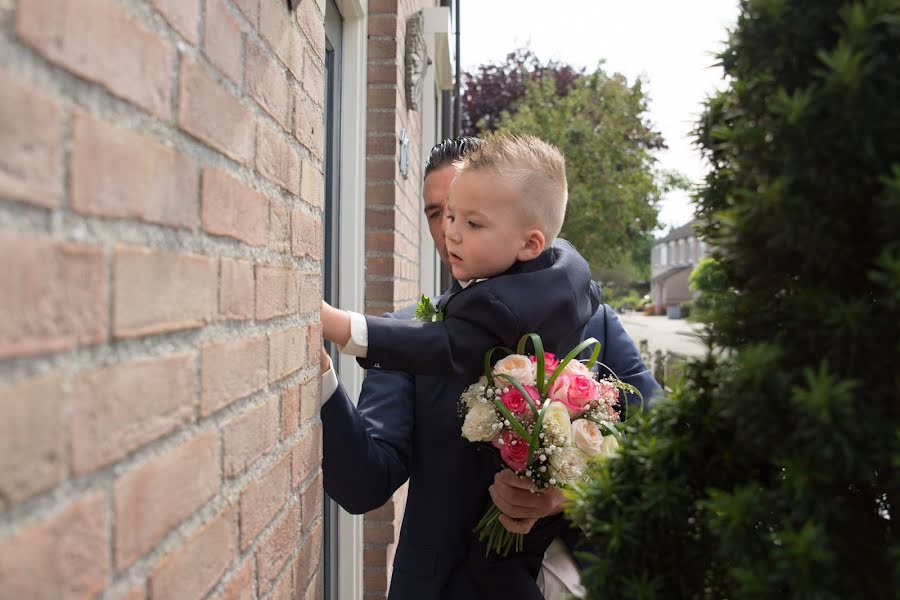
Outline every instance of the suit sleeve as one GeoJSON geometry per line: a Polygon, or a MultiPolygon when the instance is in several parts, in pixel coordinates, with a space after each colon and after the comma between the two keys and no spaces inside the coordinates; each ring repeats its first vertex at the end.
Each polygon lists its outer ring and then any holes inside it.
{"type": "Polygon", "coordinates": [[[368,331],[368,350],[366,358],[357,359],[363,368],[379,367],[423,375],[444,375],[457,374],[475,378],[483,371],[483,353],[493,346],[514,344],[518,325],[516,317],[504,303],[491,294],[468,294],[456,303],[453,315],[440,322],[433,323],[366,316],[368,331]]]}
{"type": "MultiPolygon", "coordinates": [[[[589,323],[586,333],[602,341],[601,361],[624,382],[632,385],[639,390],[643,398],[645,408],[648,407],[654,397],[663,393],[661,388],[645,365],[634,342],[624,329],[615,312],[609,305],[603,304],[589,323]],[[601,336],[596,334],[602,328],[601,336]]],[[[628,404],[639,404],[641,400],[632,394],[627,394],[628,404]]]]}

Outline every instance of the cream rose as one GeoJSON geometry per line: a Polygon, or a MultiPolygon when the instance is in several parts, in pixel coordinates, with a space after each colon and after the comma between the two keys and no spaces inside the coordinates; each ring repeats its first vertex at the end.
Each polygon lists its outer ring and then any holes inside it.
{"type": "MultiPolygon", "coordinates": [[[[506,357],[497,362],[493,369],[494,376],[505,374],[510,376],[523,385],[535,385],[536,381],[535,366],[527,356],[514,354],[506,357]]],[[[504,388],[507,384],[506,380],[502,379],[496,382],[504,388]]]]}
{"type": "Polygon", "coordinates": [[[603,438],[602,453],[605,456],[609,457],[617,454],[618,452],[619,444],[616,437],[613,435],[608,435],[603,438]]]}
{"type": "Polygon", "coordinates": [[[565,485],[571,483],[584,477],[586,469],[586,459],[584,454],[576,448],[570,446],[552,454],[549,460],[551,476],[556,479],[556,485],[565,485]]]}
{"type": "Polygon", "coordinates": [[[593,422],[587,419],[579,419],[572,422],[571,426],[572,444],[589,458],[603,454],[603,445],[605,439],[601,432],[599,427],[593,422]]]}
{"type": "Polygon", "coordinates": [[[492,404],[486,403],[476,403],[470,408],[465,417],[462,429],[462,434],[464,438],[472,442],[489,442],[495,437],[496,433],[490,426],[497,421],[496,413],[492,404]]]}
{"type": "Polygon", "coordinates": [[[576,359],[572,359],[566,366],[563,371],[563,373],[571,375],[583,375],[589,377],[593,377],[592,373],[583,363],[576,359]]]}
{"type": "Polygon", "coordinates": [[[542,431],[544,435],[543,445],[567,446],[571,444],[571,424],[568,411],[565,405],[559,402],[551,402],[544,412],[542,431]]]}

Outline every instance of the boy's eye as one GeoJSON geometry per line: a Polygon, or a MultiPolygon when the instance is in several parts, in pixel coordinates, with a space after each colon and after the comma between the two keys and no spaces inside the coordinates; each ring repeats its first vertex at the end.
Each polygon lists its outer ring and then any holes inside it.
{"type": "Polygon", "coordinates": [[[475,229],[483,227],[482,226],[482,225],[473,221],[469,220],[471,221],[468,221],[468,225],[472,228],[476,228],[475,229]]]}

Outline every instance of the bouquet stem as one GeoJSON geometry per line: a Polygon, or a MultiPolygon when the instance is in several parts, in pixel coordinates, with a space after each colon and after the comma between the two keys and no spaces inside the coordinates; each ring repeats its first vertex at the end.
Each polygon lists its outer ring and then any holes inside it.
{"type": "Polygon", "coordinates": [[[522,551],[524,535],[510,532],[505,528],[499,520],[501,512],[492,502],[488,509],[473,530],[478,536],[478,540],[487,542],[485,556],[489,556],[492,551],[501,556],[506,557],[512,549],[517,552],[522,551]]]}

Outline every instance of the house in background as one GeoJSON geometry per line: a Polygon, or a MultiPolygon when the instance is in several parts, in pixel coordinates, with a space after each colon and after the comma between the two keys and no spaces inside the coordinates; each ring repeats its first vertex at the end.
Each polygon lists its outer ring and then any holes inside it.
{"type": "Polygon", "coordinates": [[[655,241],[651,253],[651,301],[657,314],[666,314],[671,318],[681,318],[681,306],[693,299],[695,294],[689,289],[689,278],[695,267],[707,252],[706,244],[698,238],[696,231],[697,220],[694,220],[687,224],[671,230],[666,236],[655,241]]]}

